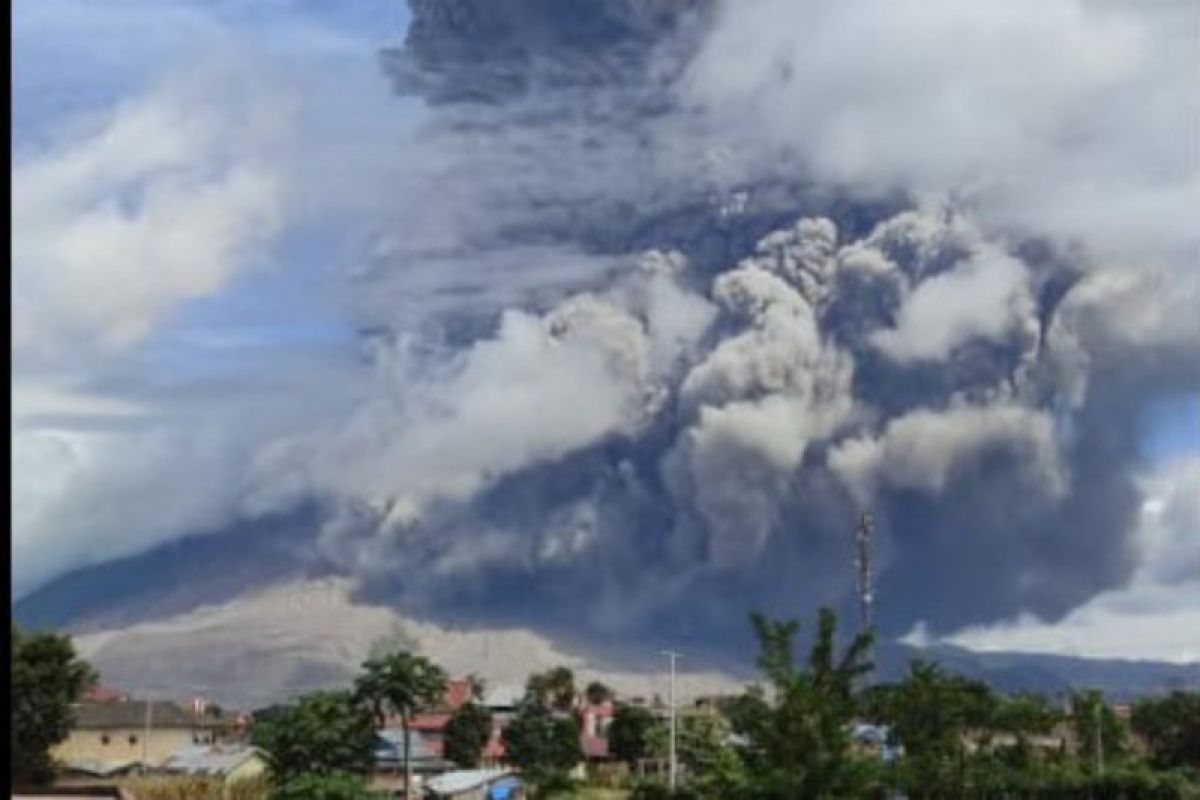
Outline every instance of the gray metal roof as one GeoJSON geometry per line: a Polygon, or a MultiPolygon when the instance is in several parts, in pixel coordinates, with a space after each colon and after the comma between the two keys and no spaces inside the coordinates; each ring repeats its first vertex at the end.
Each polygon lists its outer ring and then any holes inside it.
{"type": "MultiPolygon", "coordinates": [[[[138,700],[117,702],[86,702],[78,704],[75,709],[76,718],[75,729],[94,730],[132,728],[140,729],[146,725],[147,713],[147,702],[138,700]]],[[[150,702],[150,724],[152,728],[192,729],[202,726],[193,719],[192,715],[177,705],[168,701],[150,702]]]]}
{"type": "Polygon", "coordinates": [[[497,769],[481,769],[479,770],[462,770],[449,772],[426,781],[425,788],[437,795],[451,795],[460,793],[485,786],[494,781],[511,774],[511,770],[497,769]]]}
{"type": "Polygon", "coordinates": [[[198,745],[186,747],[172,754],[161,766],[163,770],[195,775],[226,775],[251,758],[260,756],[256,747],[242,746],[198,745]]]}
{"type": "Polygon", "coordinates": [[[509,708],[516,707],[523,700],[525,693],[524,686],[513,684],[502,684],[494,686],[486,686],[482,701],[482,705],[488,708],[509,708]]]}
{"type": "MultiPolygon", "coordinates": [[[[443,761],[439,737],[422,731],[412,730],[410,734],[410,757],[413,762],[426,761],[443,761]]],[[[403,733],[400,729],[388,728],[378,731],[375,751],[376,761],[388,761],[402,759],[404,744],[403,733]]]]}
{"type": "Polygon", "coordinates": [[[141,766],[140,759],[130,759],[111,761],[105,761],[90,759],[67,760],[63,765],[66,771],[98,777],[107,777],[117,775],[141,766]]]}

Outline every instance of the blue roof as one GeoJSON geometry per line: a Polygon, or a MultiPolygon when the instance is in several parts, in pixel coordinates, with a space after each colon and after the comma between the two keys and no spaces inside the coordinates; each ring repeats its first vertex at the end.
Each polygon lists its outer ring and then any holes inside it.
{"type": "Polygon", "coordinates": [[[491,785],[488,792],[488,800],[508,800],[520,786],[520,781],[515,777],[511,776],[502,778],[491,785]]]}

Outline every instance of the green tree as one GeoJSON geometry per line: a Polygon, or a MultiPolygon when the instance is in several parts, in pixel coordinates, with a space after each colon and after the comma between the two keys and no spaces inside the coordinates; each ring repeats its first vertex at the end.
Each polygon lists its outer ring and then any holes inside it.
{"type": "Polygon", "coordinates": [[[406,792],[412,785],[410,719],[415,713],[438,703],[444,698],[447,676],[441,668],[425,657],[402,651],[396,653],[375,655],[363,664],[363,673],[356,679],[354,694],[357,701],[373,712],[377,720],[382,724],[388,711],[401,717],[404,744],[402,758],[404,767],[406,792]]]}
{"type": "Polygon", "coordinates": [[[1061,719],[1062,715],[1043,696],[1030,693],[1018,693],[1005,697],[998,697],[995,701],[991,728],[1015,737],[1015,743],[1003,749],[1000,754],[1004,762],[1010,766],[1021,769],[1031,769],[1033,760],[1033,748],[1030,742],[1030,736],[1048,734],[1061,719]]]}
{"type": "Polygon", "coordinates": [[[362,775],[368,772],[373,764],[376,733],[373,717],[347,691],[328,691],[306,695],[286,705],[273,707],[264,717],[256,716],[252,732],[252,742],[264,751],[273,782],[281,788],[304,776],[362,775]]]}
{"type": "Polygon", "coordinates": [[[751,619],[761,649],[757,664],[771,686],[771,699],[761,686],[751,689],[729,708],[735,733],[744,741],[738,751],[745,768],[742,775],[747,782],[742,792],[757,797],[796,797],[815,798],[842,797],[855,794],[859,788],[854,783],[859,773],[850,757],[848,728],[855,709],[854,696],[857,681],[872,669],[867,656],[872,640],[871,634],[857,634],[838,658],[836,650],[836,618],[832,609],[822,608],[819,613],[818,626],[806,665],[800,668],[795,661],[795,639],[799,626],[798,621],[774,621],[755,613],[751,619]]]}
{"type": "Polygon", "coordinates": [[[617,758],[631,765],[647,756],[647,735],[657,722],[654,715],[645,707],[618,704],[613,713],[613,718],[608,731],[608,739],[609,751],[617,758]]]}
{"type": "Polygon", "coordinates": [[[548,709],[567,711],[573,708],[577,694],[572,671],[565,667],[559,666],[542,673],[532,674],[526,681],[526,702],[548,709]]]}
{"type": "Polygon", "coordinates": [[[901,767],[901,778],[912,798],[961,796],[966,778],[967,754],[964,740],[968,732],[989,730],[994,715],[995,699],[986,684],[947,673],[934,663],[917,660],[912,662],[905,678],[891,689],[876,690],[870,698],[877,720],[890,724],[893,737],[904,747],[905,755],[901,767]]]}
{"type": "Polygon", "coordinates": [[[1127,751],[1127,727],[1106,702],[1101,692],[1094,690],[1079,690],[1071,693],[1069,701],[1070,709],[1070,723],[1077,743],[1079,755],[1090,763],[1095,763],[1097,755],[1096,749],[1098,740],[1102,749],[1101,753],[1106,760],[1119,758],[1127,751]],[[1099,738],[1096,734],[1099,725],[1099,738]]]}
{"type": "MultiPolygon", "coordinates": [[[[690,714],[678,718],[676,749],[678,761],[692,777],[690,788],[707,796],[722,797],[736,796],[744,781],[745,775],[736,752],[729,744],[732,728],[729,720],[723,715],[714,712],[690,714]]],[[[649,754],[660,759],[667,758],[669,753],[669,726],[661,720],[654,720],[653,727],[646,732],[646,746],[649,754]]]]}
{"type": "Polygon", "coordinates": [[[49,751],[54,745],[66,739],[74,722],[74,707],[87,687],[94,683],[96,676],[90,665],[77,657],[69,637],[43,632],[23,633],[13,620],[12,627],[11,675],[11,725],[10,774],[14,784],[46,784],[54,779],[54,765],[49,751]]]}
{"type": "Polygon", "coordinates": [[[1135,704],[1131,721],[1133,730],[1147,742],[1153,765],[1165,769],[1187,767],[1200,771],[1200,693],[1175,691],[1164,697],[1143,699],[1135,704]]]}
{"type": "Polygon", "coordinates": [[[614,694],[609,687],[598,681],[591,681],[584,691],[584,695],[589,703],[593,705],[600,705],[612,699],[614,694]]]}
{"type": "Polygon", "coordinates": [[[573,717],[555,712],[536,703],[528,702],[503,731],[503,740],[507,758],[521,769],[542,795],[546,794],[554,787],[561,786],[569,770],[583,759],[578,726],[573,717]]]}
{"type": "Polygon", "coordinates": [[[444,730],[445,756],[462,767],[477,767],[481,762],[483,753],[492,732],[492,716],[487,709],[473,702],[469,702],[461,706],[453,713],[444,730]]]}

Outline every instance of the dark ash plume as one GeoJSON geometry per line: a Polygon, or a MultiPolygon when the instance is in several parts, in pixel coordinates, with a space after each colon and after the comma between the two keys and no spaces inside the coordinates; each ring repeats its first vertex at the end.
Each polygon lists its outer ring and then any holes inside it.
{"type": "Polygon", "coordinates": [[[362,578],[364,591],[443,618],[524,620],[646,637],[668,629],[709,645],[739,633],[748,607],[793,615],[819,602],[849,603],[853,528],[858,510],[870,507],[880,522],[880,623],[892,635],[925,621],[935,633],[1030,612],[1051,620],[1129,578],[1137,564],[1131,542],[1141,499],[1136,485],[1138,416],[1147,402],[1166,391],[1200,389],[1195,342],[1179,331],[1122,317],[1122,304],[1164,301],[1143,273],[1115,273],[1034,230],[999,230],[969,203],[919,201],[900,185],[833,184],[782,156],[771,171],[744,155],[682,88],[720,21],[738,13],[734,4],[625,0],[413,0],[409,40],[384,58],[397,87],[426,101],[426,121],[406,147],[413,165],[388,247],[361,280],[363,323],[378,331],[378,393],[337,435],[296,443],[288,475],[263,478],[322,496],[332,509],[321,538],[330,557],[362,578]]]}

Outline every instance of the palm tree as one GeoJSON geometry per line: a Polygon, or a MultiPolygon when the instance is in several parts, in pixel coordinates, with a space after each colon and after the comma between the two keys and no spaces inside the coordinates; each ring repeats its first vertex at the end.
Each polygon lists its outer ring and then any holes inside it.
{"type": "Polygon", "coordinates": [[[573,673],[569,668],[558,666],[543,673],[530,675],[526,685],[526,701],[540,707],[560,711],[569,711],[575,702],[576,692],[573,673]]]}
{"type": "Polygon", "coordinates": [[[370,708],[382,725],[388,710],[401,717],[404,747],[405,795],[411,795],[412,778],[411,765],[410,718],[419,710],[435,704],[443,698],[447,681],[447,675],[440,667],[424,657],[405,652],[397,652],[368,659],[363,665],[364,672],[355,682],[355,696],[358,701],[370,708]]]}

